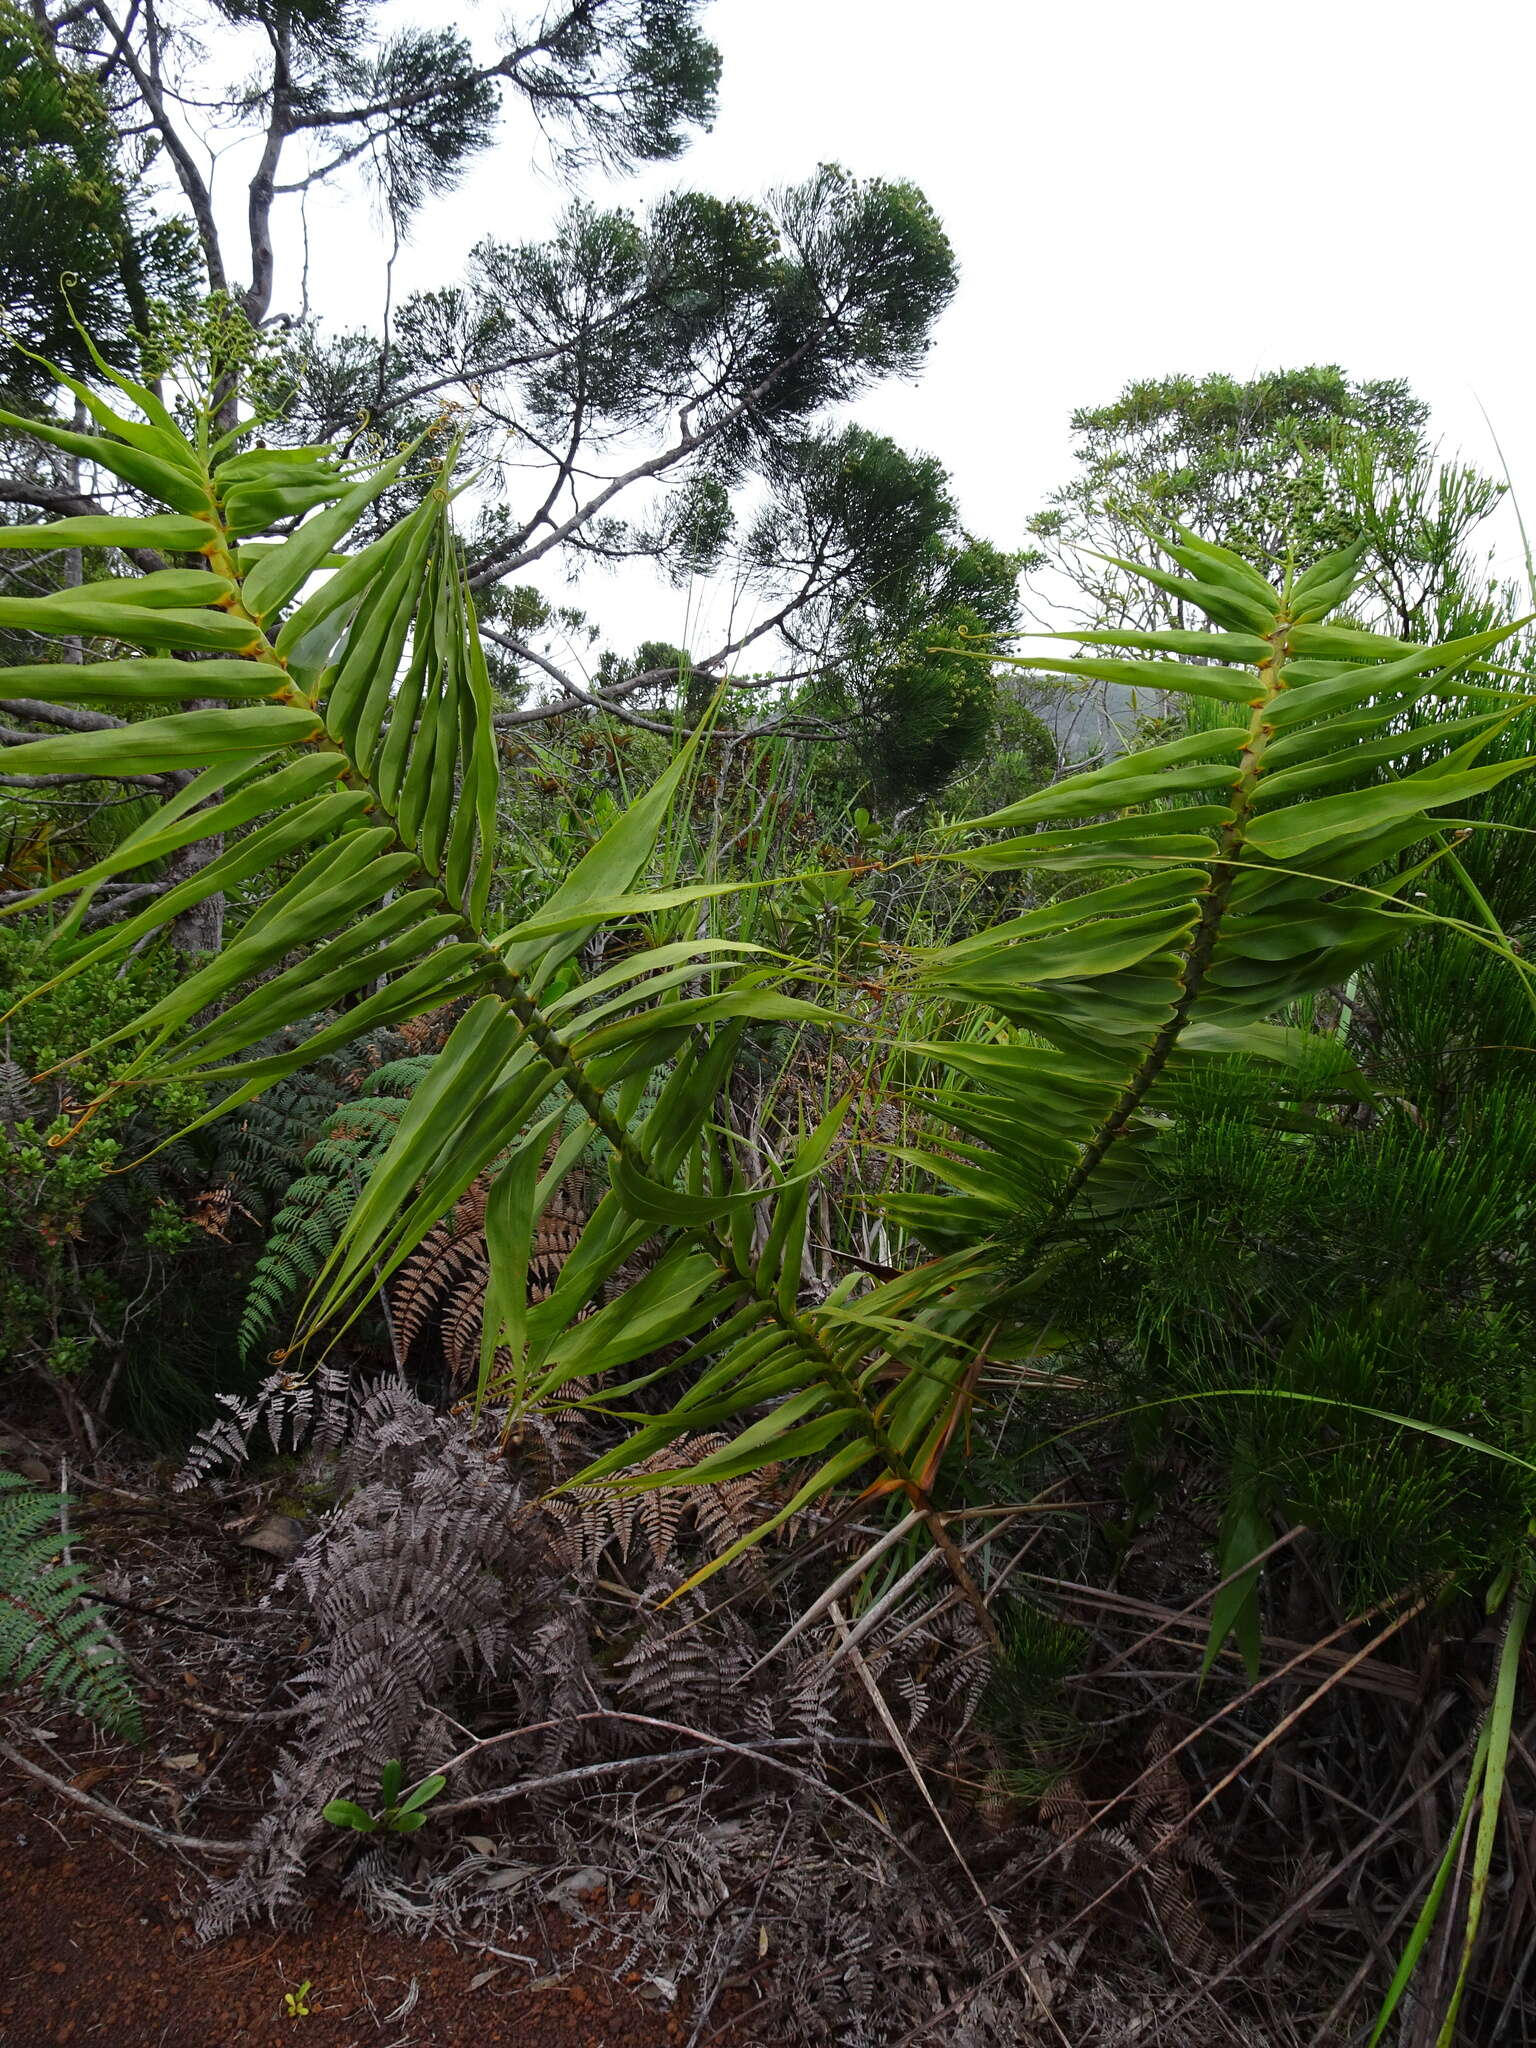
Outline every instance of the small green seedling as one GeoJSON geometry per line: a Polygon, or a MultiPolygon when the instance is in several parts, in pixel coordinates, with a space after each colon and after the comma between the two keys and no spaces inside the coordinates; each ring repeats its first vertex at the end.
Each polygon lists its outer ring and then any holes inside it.
{"type": "Polygon", "coordinates": [[[311,1989],[312,1980],[305,1979],[295,1991],[284,1994],[284,2002],[287,2015],[290,2019],[310,2016],[311,2008],[308,2002],[308,1995],[311,1989]]]}
{"type": "Polygon", "coordinates": [[[379,1812],[371,1814],[351,1800],[339,1799],[330,1802],[323,1808],[323,1817],[332,1824],[362,1833],[385,1832],[405,1834],[418,1830],[427,1818],[424,1809],[443,1789],[447,1781],[443,1774],[434,1774],[424,1779],[402,1798],[402,1765],[398,1759],[392,1759],[384,1767],[380,1781],[379,1812]]]}

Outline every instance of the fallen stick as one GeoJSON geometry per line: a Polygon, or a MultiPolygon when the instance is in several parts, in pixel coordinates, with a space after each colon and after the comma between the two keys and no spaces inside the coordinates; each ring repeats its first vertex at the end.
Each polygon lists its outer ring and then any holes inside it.
{"type": "Polygon", "coordinates": [[[97,1799],[62,1780],[30,1760],[8,1743],[0,1739],[0,1755],[64,1799],[109,1822],[148,1837],[169,1848],[217,1856],[243,1857],[248,1851],[249,1843],[179,1835],[127,1815],[106,1802],[97,1799]]]}

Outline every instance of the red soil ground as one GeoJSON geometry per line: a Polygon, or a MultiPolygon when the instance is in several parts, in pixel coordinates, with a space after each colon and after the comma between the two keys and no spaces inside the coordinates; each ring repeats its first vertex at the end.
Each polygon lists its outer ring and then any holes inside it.
{"type": "MultiPolygon", "coordinates": [[[[157,1845],[109,1838],[90,1819],[0,1764],[0,1905],[4,1962],[0,1972],[0,2048],[304,2048],[561,2048],[675,2048],[695,2031],[681,2007],[660,2011],[631,1986],[569,1959],[570,1931],[556,1914],[515,1945],[540,1959],[538,1972],[481,1951],[374,1930],[342,1906],[322,1901],[304,1926],[279,1932],[263,1926],[206,1947],[194,1941],[188,1919],[188,1872],[157,1845]],[[307,2014],[289,2011],[285,1999],[307,1981],[307,2014]],[[416,2001],[399,2019],[390,2019],[415,1986],[416,2001]]],[[[702,2028],[699,2047],[729,2038],[717,2009],[702,2028]]]]}

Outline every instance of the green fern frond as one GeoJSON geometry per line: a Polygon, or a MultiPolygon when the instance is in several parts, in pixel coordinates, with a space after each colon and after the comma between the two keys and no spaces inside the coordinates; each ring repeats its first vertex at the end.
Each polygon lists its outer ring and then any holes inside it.
{"type": "Polygon", "coordinates": [[[118,1648],[106,1626],[101,1606],[93,1601],[84,1566],[63,1556],[68,1542],[59,1519],[66,1497],[40,1491],[19,1475],[0,1468],[0,1678],[13,1687],[35,1684],[48,1696],[66,1703],[113,1733],[137,1741],[142,1733],[138,1707],[118,1648]]]}
{"type": "MultiPolygon", "coordinates": [[[[394,1030],[365,1034],[279,1079],[217,1127],[221,1142],[214,1177],[231,1188],[239,1200],[265,1220],[280,1203],[311,1148],[331,1130],[336,1111],[359,1100],[359,1092],[391,1096],[409,1092],[429,1066],[432,1055],[406,1052],[404,1038],[394,1030]]],[[[291,1049],[294,1040],[279,1033],[264,1048],[274,1056],[291,1049]]],[[[319,1027],[333,1020],[314,1020],[319,1027]]]]}
{"type": "MultiPolygon", "coordinates": [[[[393,1058],[368,1072],[355,1093],[334,1095],[322,1122],[315,1097],[298,1110],[291,1096],[283,1111],[285,1144],[301,1143],[302,1168],[289,1180],[269,1225],[259,1257],[248,1282],[238,1338],[241,1357],[248,1360],[268,1339],[281,1318],[318,1277],[338,1245],[375,1160],[395,1135],[412,1092],[430,1070],[434,1054],[393,1058]]],[[[334,1063],[344,1071],[342,1085],[356,1081],[357,1064],[334,1063]]]]}

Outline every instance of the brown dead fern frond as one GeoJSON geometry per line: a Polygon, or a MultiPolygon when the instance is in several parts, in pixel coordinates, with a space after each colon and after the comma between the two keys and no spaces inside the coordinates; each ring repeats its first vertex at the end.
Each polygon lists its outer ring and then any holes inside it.
{"type": "MultiPolygon", "coordinates": [[[[572,1569],[594,1573],[606,1551],[625,1563],[644,1546],[650,1564],[658,1573],[675,1566],[678,1543],[686,1528],[715,1556],[763,1519],[774,1474],[771,1469],[705,1485],[678,1484],[631,1493],[596,1484],[575,1487],[549,1498],[544,1507],[558,1526],[561,1553],[572,1569]]],[[[695,1465],[722,1448],[727,1440],[716,1433],[684,1437],[632,1468],[637,1477],[695,1465]]]]}
{"type": "MultiPolygon", "coordinates": [[[[485,1295],[491,1273],[485,1230],[485,1212],[495,1170],[487,1170],[462,1195],[450,1215],[437,1224],[401,1268],[392,1287],[390,1305],[398,1343],[404,1356],[432,1333],[455,1384],[463,1385],[478,1367],[485,1295]]],[[[554,1193],[535,1225],[528,1270],[528,1299],[539,1302],[550,1294],[591,1213],[591,1198],[587,1175],[575,1170],[554,1193]]]]}

